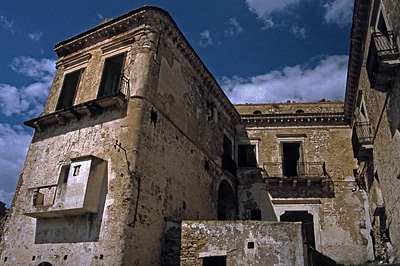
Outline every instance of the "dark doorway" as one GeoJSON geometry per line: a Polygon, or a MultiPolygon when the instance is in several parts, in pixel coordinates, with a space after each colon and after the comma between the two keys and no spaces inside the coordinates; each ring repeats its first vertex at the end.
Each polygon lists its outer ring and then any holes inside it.
{"type": "Polygon", "coordinates": [[[123,67],[123,63],[125,58],[125,52],[105,59],[104,67],[99,90],[98,94],[98,98],[104,96],[109,95],[118,91],[120,86],[121,80],[121,76],[123,67]]]}
{"type": "Polygon", "coordinates": [[[300,160],[300,142],[291,142],[287,143],[282,143],[283,168],[283,175],[286,176],[297,176],[298,174],[298,163],[300,160]]]}
{"type": "Polygon", "coordinates": [[[303,237],[305,240],[307,245],[312,247],[315,248],[315,239],[313,221],[313,215],[308,213],[307,211],[287,211],[280,217],[280,221],[295,222],[302,222],[302,225],[303,237]]]}
{"type": "Polygon", "coordinates": [[[204,257],[203,260],[203,266],[226,266],[226,256],[215,256],[211,257],[204,257]]]}
{"type": "Polygon", "coordinates": [[[220,185],[219,187],[218,194],[218,220],[235,220],[236,218],[236,211],[235,196],[233,190],[230,185],[227,181],[223,180],[220,185]]]}

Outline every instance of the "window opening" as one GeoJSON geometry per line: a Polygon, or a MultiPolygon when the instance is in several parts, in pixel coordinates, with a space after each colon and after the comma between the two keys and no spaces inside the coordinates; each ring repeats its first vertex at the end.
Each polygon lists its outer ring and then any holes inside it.
{"type": "Polygon", "coordinates": [[[226,256],[214,256],[210,257],[204,257],[203,260],[203,266],[226,266],[226,256]]]}
{"type": "Polygon", "coordinates": [[[307,245],[315,248],[315,241],[314,230],[313,219],[313,215],[309,213],[306,211],[285,211],[285,213],[284,214],[280,216],[280,221],[295,222],[302,222],[302,225],[303,237],[307,245]]]}
{"type": "Polygon", "coordinates": [[[105,59],[104,67],[101,80],[98,94],[98,98],[104,96],[109,95],[118,91],[120,87],[123,67],[125,57],[125,53],[122,53],[105,59]]]}
{"type": "Polygon", "coordinates": [[[299,174],[298,171],[298,167],[300,160],[300,142],[290,142],[288,143],[282,143],[283,167],[283,175],[286,176],[296,176],[299,174]]]}
{"type": "Polygon", "coordinates": [[[79,175],[80,170],[81,166],[82,165],[77,165],[73,167],[75,168],[74,169],[73,176],[75,176],[79,175]]]}
{"type": "Polygon", "coordinates": [[[255,110],[253,113],[254,115],[258,115],[263,113],[259,110],[255,110]]]}
{"type": "Polygon", "coordinates": [[[248,249],[253,249],[255,245],[254,246],[254,242],[248,242],[248,249]]]}
{"type": "Polygon", "coordinates": [[[227,135],[224,134],[223,147],[224,157],[232,159],[232,142],[227,135]]]}
{"type": "Polygon", "coordinates": [[[254,209],[250,211],[250,219],[253,220],[257,220],[261,221],[261,210],[259,209],[254,209]]]}
{"type": "Polygon", "coordinates": [[[255,155],[256,150],[256,146],[255,145],[247,144],[245,145],[238,145],[238,166],[241,167],[255,167],[257,166],[256,153],[255,155]]]}
{"type": "Polygon", "coordinates": [[[300,109],[296,110],[296,113],[304,113],[304,110],[300,109]]]}
{"type": "Polygon", "coordinates": [[[60,110],[69,107],[73,105],[75,99],[76,93],[80,80],[82,74],[84,69],[83,68],[70,73],[69,73],[65,75],[60,95],[56,108],[56,110],[60,110]]]}

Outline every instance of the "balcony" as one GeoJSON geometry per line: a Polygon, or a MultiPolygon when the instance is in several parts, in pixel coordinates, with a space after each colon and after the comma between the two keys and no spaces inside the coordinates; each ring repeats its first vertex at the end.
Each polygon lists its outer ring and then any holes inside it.
{"type": "Polygon", "coordinates": [[[80,120],[83,116],[87,115],[91,117],[97,115],[102,114],[103,110],[112,106],[116,106],[120,109],[126,108],[129,95],[130,95],[129,80],[126,76],[121,75],[118,89],[109,94],[102,96],[90,101],[68,107],[43,116],[32,119],[24,122],[25,125],[34,128],[39,131],[43,131],[47,127],[56,124],[65,125],[69,120],[74,119],[80,120]]]}
{"type": "Polygon", "coordinates": [[[26,200],[26,210],[25,215],[36,218],[52,218],[64,216],[83,215],[89,213],[98,213],[100,198],[103,192],[103,183],[106,178],[106,174],[107,162],[94,156],[85,156],[79,158],[71,159],[71,164],[62,168],[59,178],[57,183],[42,186],[36,185],[27,189],[26,200]]]}
{"type": "Polygon", "coordinates": [[[313,197],[333,197],[333,183],[326,171],[325,164],[324,162],[298,162],[295,169],[286,169],[290,167],[280,162],[267,162],[263,164],[263,178],[268,190],[272,197],[276,198],[313,197]]]}
{"type": "Polygon", "coordinates": [[[372,139],[370,123],[369,121],[365,121],[361,122],[355,122],[354,124],[352,138],[353,153],[355,158],[356,158],[360,161],[365,161],[369,158],[372,153],[373,146],[372,143],[372,139]]]}
{"type": "Polygon", "coordinates": [[[372,34],[371,42],[367,62],[367,70],[370,82],[372,87],[380,91],[385,92],[389,90],[391,86],[391,82],[395,79],[396,75],[396,67],[400,65],[399,49],[396,37],[392,31],[387,31],[385,34],[380,32],[376,32],[372,34]]]}
{"type": "Polygon", "coordinates": [[[222,169],[227,171],[234,177],[236,177],[237,169],[237,167],[235,161],[230,157],[232,156],[226,155],[224,154],[222,157],[222,169]]]}

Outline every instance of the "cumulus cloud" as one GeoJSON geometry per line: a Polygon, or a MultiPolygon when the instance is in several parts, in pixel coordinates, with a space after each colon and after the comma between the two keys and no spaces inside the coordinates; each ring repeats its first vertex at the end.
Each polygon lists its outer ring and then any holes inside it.
{"type": "Polygon", "coordinates": [[[231,18],[229,22],[230,27],[225,31],[226,34],[232,36],[240,33],[244,30],[243,29],[240,24],[236,19],[237,18],[231,18]]]}
{"type": "Polygon", "coordinates": [[[37,116],[43,111],[48,92],[55,73],[55,61],[47,59],[38,60],[28,57],[13,58],[11,66],[13,70],[26,76],[33,78],[35,82],[25,87],[20,88],[7,84],[0,84],[0,109],[3,114],[7,116],[11,116],[14,114],[23,115],[27,117],[37,116]]]}
{"type": "Polygon", "coordinates": [[[271,27],[275,24],[274,23],[271,16],[272,14],[282,12],[286,10],[286,9],[294,6],[299,3],[300,3],[301,0],[278,0],[280,1],[272,0],[247,0],[245,1],[250,11],[251,11],[256,14],[259,19],[264,22],[265,26],[267,27],[271,27]]]}
{"type": "Polygon", "coordinates": [[[5,17],[0,15],[0,26],[5,29],[11,31],[9,32],[14,33],[13,27],[14,23],[11,19],[11,21],[9,20],[5,17]]]}
{"type": "Polygon", "coordinates": [[[200,33],[200,38],[201,38],[199,42],[199,43],[202,47],[206,47],[207,46],[212,45],[212,38],[210,32],[207,30],[203,31],[205,32],[200,33]]]}
{"type": "Polygon", "coordinates": [[[3,170],[0,176],[0,201],[5,202],[9,208],[10,206],[12,198],[27,152],[29,144],[31,140],[31,133],[26,132],[21,126],[12,126],[8,124],[0,123],[0,169],[4,169],[3,170]]]}
{"type": "Polygon", "coordinates": [[[327,3],[324,5],[325,11],[325,21],[329,23],[334,23],[342,27],[351,24],[352,20],[354,1],[355,0],[334,0],[334,1],[327,3]]]}
{"type": "Polygon", "coordinates": [[[314,102],[324,98],[328,100],[343,100],[345,88],[347,70],[348,56],[328,56],[319,58],[315,67],[305,67],[301,65],[286,67],[281,70],[277,70],[261,75],[247,78],[237,77],[223,77],[220,81],[221,86],[232,102],[236,104],[243,103],[263,103],[284,102],[291,100],[301,102],[314,102]]]}
{"type": "Polygon", "coordinates": [[[306,37],[306,32],[305,28],[301,28],[297,25],[293,25],[291,29],[291,32],[298,37],[302,39],[305,39],[306,37]]]}
{"type": "Polygon", "coordinates": [[[32,33],[28,34],[29,38],[34,41],[39,41],[42,36],[43,33],[41,32],[39,33],[32,33]]]}

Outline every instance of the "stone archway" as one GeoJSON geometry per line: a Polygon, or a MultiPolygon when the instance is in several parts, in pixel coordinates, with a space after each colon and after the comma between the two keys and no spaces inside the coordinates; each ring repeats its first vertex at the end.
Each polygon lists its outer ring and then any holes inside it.
{"type": "Polygon", "coordinates": [[[236,204],[235,195],[231,186],[226,180],[224,180],[220,183],[218,191],[218,220],[236,220],[236,204]]]}

